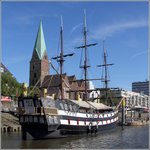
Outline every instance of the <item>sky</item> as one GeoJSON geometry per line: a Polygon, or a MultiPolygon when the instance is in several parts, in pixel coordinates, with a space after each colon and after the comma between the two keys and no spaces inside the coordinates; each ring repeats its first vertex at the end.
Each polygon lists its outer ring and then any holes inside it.
{"type": "MultiPolygon", "coordinates": [[[[105,40],[105,47],[107,51],[107,59],[108,63],[114,63],[114,65],[109,68],[109,72],[110,80],[109,87],[119,87],[128,90],[132,90],[132,82],[148,80],[148,2],[2,2],[2,62],[10,71],[18,81],[22,83],[24,82],[29,83],[29,66],[35,42],[40,20],[42,21],[47,51],[49,59],[59,54],[60,50],[59,38],[60,36],[60,15],[63,15],[64,33],[64,54],[75,53],[75,55],[71,57],[67,57],[64,63],[64,71],[69,75],[75,74],[78,79],[83,78],[83,70],[80,69],[80,62],[83,62],[83,57],[81,60],[82,50],[74,50],[75,47],[83,45],[83,19],[84,9],[86,9],[87,19],[87,43],[98,43],[98,45],[88,48],[88,64],[91,66],[88,71],[88,78],[101,78],[102,74],[102,69],[95,66],[103,63],[103,40],[105,40]]],[[[101,87],[104,85],[99,81],[94,81],[94,85],[97,87],[101,87]]],[[[58,63],[53,59],[52,62],[57,69],[59,69],[58,63]]],[[[54,70],[50,67],[50,74],[55,74],[54,70]]]]}

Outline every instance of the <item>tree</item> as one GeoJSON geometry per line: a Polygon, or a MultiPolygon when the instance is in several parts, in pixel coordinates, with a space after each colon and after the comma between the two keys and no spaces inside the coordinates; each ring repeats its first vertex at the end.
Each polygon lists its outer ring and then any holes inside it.
{"type": "MultiPolygon", "coordinates": [[[[3,96],[7,96],[12,97],[15,101],[17,98],[18,97],[23,95],[23,89],[24,91],[23,84],[18,82],[10,73],[2,73],[1,76],[1,95],[3,96]]],[[[28,87],[27,90],[27,95],[29,96],[33,96],[37,95],[35,96],[40,97],[40,89],[37,87],[35,87],[35,88],[31,86],[32,87],[28,87]]]]}
{"type": "Polygon", "coordinates": [[[1,76],[1,95],[5,96],[16,97],[20,96],[22,93],[22,84],[17,81],[10,73],[2,73],[1,76]]]}

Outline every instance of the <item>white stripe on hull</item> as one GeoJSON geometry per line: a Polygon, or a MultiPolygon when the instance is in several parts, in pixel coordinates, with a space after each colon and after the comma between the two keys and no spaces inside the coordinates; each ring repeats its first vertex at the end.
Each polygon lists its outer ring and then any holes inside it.
{"type": "Polygon", "coordinates": [[[99,118],[105,118],[114,116],[117,112],[118,111],[116,111],[112,113],[104,114],[105,115],[102,114],[98,114],[100,115],[96,114],[92,115],[94,114],[84,113],[78,113],[69,111],[59,110],[58,111],[58,115],[67,116],[71,116],[83,118],[88,118],[86,117],[91,118],[98,118],[99,115],[99,118]]]}
{"type": "MultiPolygon", "coordinates": [[[[85,126],[85,122],[83,121],[68,120],[65,119],[60,119],[61,126],[62,125],[74,125],[85,126]]],[[[117,121],[118,119],[118,117],[115,118],[110,120],[104,121],[96,121],[98,122],[94,121],[92,122],[94,126],[95,125],[103,125],[110,124],[117,121]]],[[[89,126],[90,122],[88,121],[86,121],[86,126],[89,126]]]]}

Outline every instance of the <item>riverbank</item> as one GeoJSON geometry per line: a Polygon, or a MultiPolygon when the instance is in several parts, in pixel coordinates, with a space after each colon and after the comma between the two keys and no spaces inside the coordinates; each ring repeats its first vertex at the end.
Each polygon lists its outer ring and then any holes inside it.
{"type": "MultiPolygon", "coordinates": [[[[128,126],[140,126],[149,125],[149,113],[140,113],[140,114],[139,116],[139,112],[135,111],[131,117],[131,112],[127,112],[125,115],[125,124],[123,125],[128,126]]],[[[119,116],[119,120],[118,124],[119,126],[122,125],[122,114],[120,111],[118,115],[119,116]]]]}
{"type": "Polygon", "coordinates": [[[19,123],[19,118],[10,113],[7,113],[1,112],[1,131],[2,133],[7,132],[20,132],[21,131],[21,127],[19,123]]]}

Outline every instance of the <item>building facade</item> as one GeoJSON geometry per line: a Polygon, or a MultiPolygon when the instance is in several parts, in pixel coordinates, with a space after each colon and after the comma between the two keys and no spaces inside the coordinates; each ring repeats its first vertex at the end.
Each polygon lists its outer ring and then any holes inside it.
{"type": "Polygon", "coordinates": [[[149,95],[149,81],[144,81],[146,82],[133,82],[132,85],[132,91],[134,92],[143,93],[147,95],[149,95]]]}
{"type": "Polygon", "coordinates": [[[128,91],[121,89],[117,89],[119,90],[114,90],[110,91],[112,92],[112,95],[114,99],[118,99],[119,102],[122,98],[125,98],[126,106],[127,108],[131,108],[137,106],[144,107],[148,108],[149,104],[149,96],[142,93],[132,92],[133,91],[128,91]]]}

